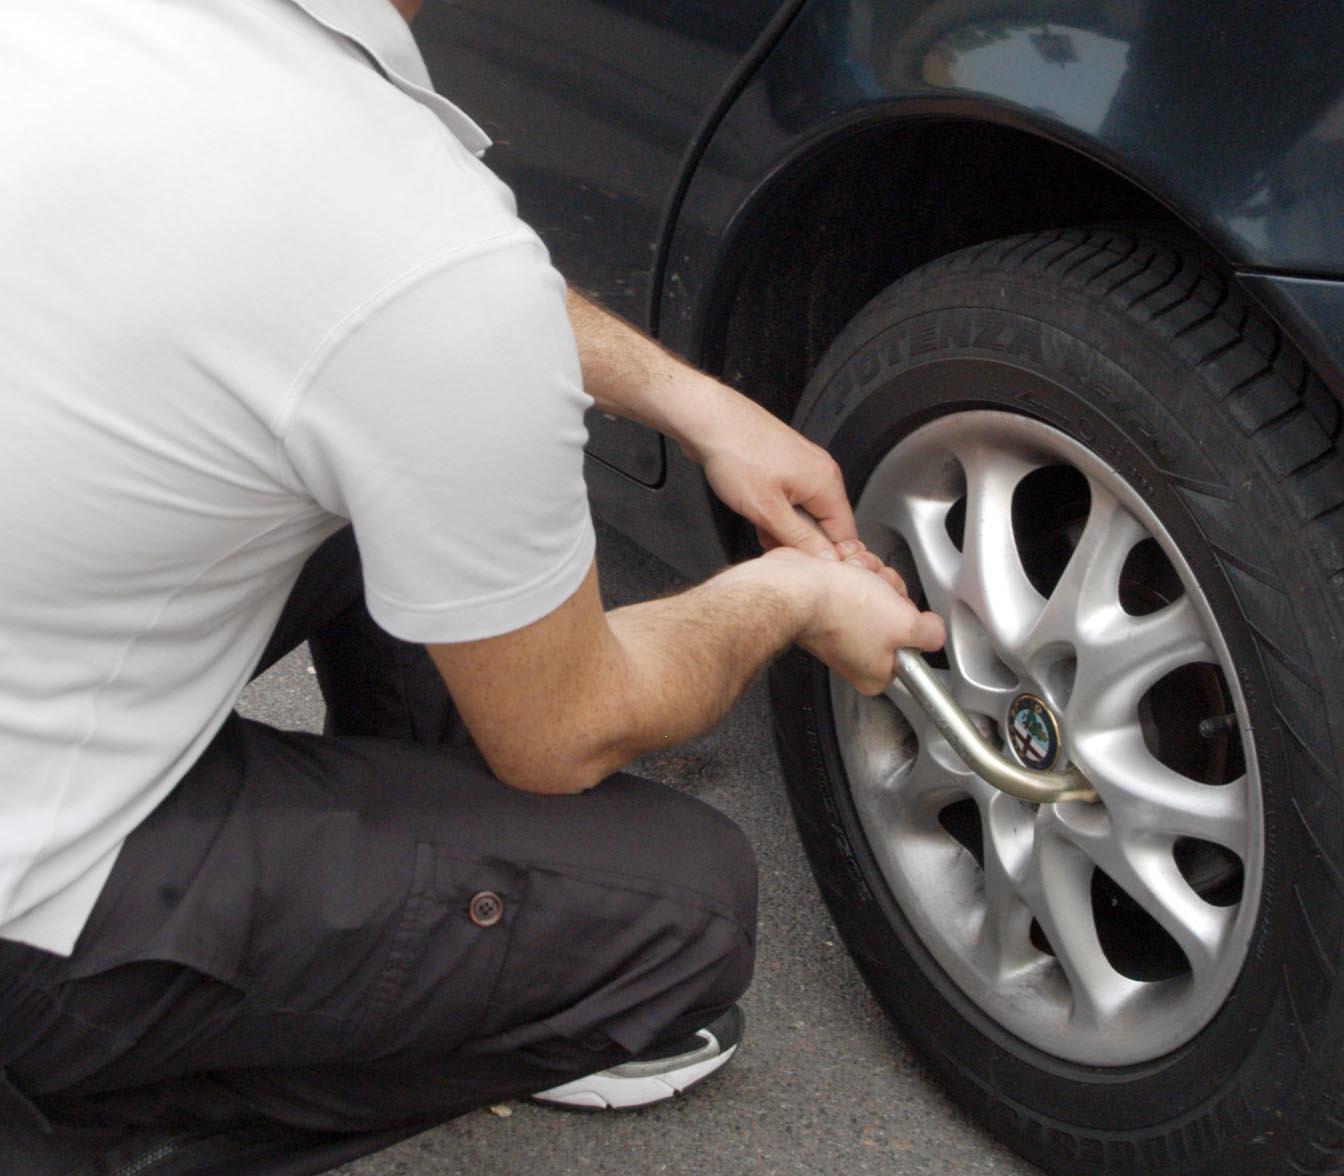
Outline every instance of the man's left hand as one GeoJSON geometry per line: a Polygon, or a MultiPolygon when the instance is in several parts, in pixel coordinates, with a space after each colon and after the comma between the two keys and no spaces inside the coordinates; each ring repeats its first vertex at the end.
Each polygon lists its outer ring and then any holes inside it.
{"type": "Polygon", "coordinates": [[[684,444],[683,449],[703,466],[709,484],[721,501],[755,526],[763,549],[790,546],[819,557],[844,559],[862,550],[840,470],[831,455],[753,402],[725,388],[714,413],[713,428],[704,432],[696,445],[684,444]]]}
{"type": "Polygon", "coordinates": [[[566,296],[585,388],[599,409],[657,429],[678,442],[685,453],[702,465],[710,485],[723,503],[755,525],[763,548],[792,547],[818,557],[845,560],[863,551],[837,463],[824,451],[745,396],[689,366],[623,320],[571,289],[566,296]]]}

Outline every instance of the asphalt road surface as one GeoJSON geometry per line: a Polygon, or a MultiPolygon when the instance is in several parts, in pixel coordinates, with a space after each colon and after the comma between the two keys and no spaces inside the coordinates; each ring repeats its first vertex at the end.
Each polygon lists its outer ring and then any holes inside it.
{"type": "MultiPolygon", "coordinates": [[[[635,770],[690,792],[726,812],[746,830],[756,848],[760,871],[760,924],[756,978],[744,1000],[747,1034],[733,1062],[686,1096],[636,1113],[575,1114],[518,1102],[476,1112],[341,1169],[341,1176],[610,1176],[756,1174],[775,1176],[852,1173],[1029,1176],[1037,1170],[994,1142],[944,1097],[875,1004],[836,936],[797,842],[772,746],[766,698],[759,682],[715,731],[679,749],[642,760],[635,770]]],[[[321,726],[321,701],[302,648],[248,688],[245,713],[278,725],[313,730],[321,726]]],[[[606,599],[616,605],[674,590],[681,583],[670,570],[609,529],[599,528],[599,561],[606,599]]]]}

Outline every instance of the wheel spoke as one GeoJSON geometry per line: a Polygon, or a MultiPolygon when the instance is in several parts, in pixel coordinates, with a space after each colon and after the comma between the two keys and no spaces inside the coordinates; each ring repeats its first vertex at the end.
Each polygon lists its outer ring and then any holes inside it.
{"type": "Polygon", "coordinates": [[[1147,748],[1137,722],[1117,731],[1102,731],[1083,736],[1075,742],[1075,750],[1106,805],[1117,837],[1125,840],[1173,843],[1177,837],[1191,837],[1223,846],[1244,860],[1248,852],[1250,832],[1244,777],[1219,786],[1200,783],[1170,769],[1158,761],[1147,748]]]}
{"type": "Polygon", "coordinates": [[[1083,532],[1062,574],[1031,631],[1024,639],[1024,654],[1028,659],[1044,649],[1061,644],[1077,647],[1085,643],[1082,635],[1094,628],[1096,617],[1113,617],[1119,610],[1119,582],[1124,563],[1134,545],[1147,536],[1147,530],[1112,496],[1094,483],[1091,488],[1091,506],[1083,532]]]}
{"type": "Polygon", "coordinates": [[[1014,492],[1020,480],[1039,465],[981,444],[967,445],[961,455],[967,478],[967,501],[962,568],[954,591],[976,614],[1000,651],[1015,650],[1040,613],[1045,601],[1027,578],[1015,540],[1012,511],[1014,492]]]}
{"type": "Polygon", "coordinates": [[[912,764],[889,778],[884,786],[890,793],[894,819],[902,823],[917,824],[922,827],[936,821],[937,812],[951,800],[967,794],[975,778],[944,743],[941,754],[934,743],[923,744],[912,764]]]}
{"type": "Polygon", "coordinates": [[[1001,982],[1040,962],[1041,954],[1030,942],[1032,911],[1019,893],[1029,860],[1033,818],[1032,808],[1000,792],[989,797],[982,812],[985,906],[984,918],[976,951],[979,965],[984,973],[1001,982]]]}
{"type": "Polygon", "coordinates": [[[1191,599],[1185,596],[1147,616],[1129,616],[1117,607],[1107,619],[1089,632],[1080,635],[1083,647],[1079,650],[1079,671],[1066,716],[1076,737],[1083,730],[1125,725],[1136,716],[1138,704],[1147,690],[1167,673],[1185,665],[1213,660],[1213,654],[1191,599]]]}
{"type": "Polygon", "coordinates": [[[1153,845],[1139,846],[1132,843],[1123,846],[1113,845],[1098,856],[1097,863],[1116,884],[1122,889],[1173,938],[1186,957],[1197,981],[1213,968],[1235,916],[1235,908],[1213,906],[1201,898],[1190,886],[1178,868],[1170,848],[1153,845]]]}
{"type": "Polygon", "coordinates": [[[895,497],[883,513],[881,522],[904,537],[914,557],[921,586],[929,609],[945,616],[950,608],[962,557],[947,533],[946,520],[952,504],[944,500],[928,498],[911,493],[895,497]]]}
{"type": "Polygon", "coordinates": [[[1049,941],[1070,984],[1073,1001],[1070,1023],[1096,1031],[1104,1031],[1143,986],[1119,974],[1107,960],[1098,937],[1091,897],[1093,862],[1079,847],[1060,837],[1046,834],[1037,838],[1027,892],[1028,900],[1049,941]]]}

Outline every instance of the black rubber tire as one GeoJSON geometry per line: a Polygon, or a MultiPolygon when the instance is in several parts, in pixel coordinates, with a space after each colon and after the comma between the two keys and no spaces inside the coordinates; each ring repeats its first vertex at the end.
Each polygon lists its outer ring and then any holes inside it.
{"type": "Polygon", "coordinates": [[[830,348],[804,397],[795,423],[838,458],[856,500],[870,472],[902,436],[936,416],[989,406],[1034,416],[1082,441],[1144,494],[1198,576],[1230,650],[1252,718],[1263,793],[1266,849],[1262,899],[1247,960],[1222,1010],[1183,1047],[1150,1063],[1111,1069],[1081,1066],[1044,1055],[1001,1029],[960,993],[921,944],[887,889],[855,816],[837,744],[825,667],[797,651],[780,661],[770,675],[779,747],[798,827],[834,921],[875,995],[956,1098],[1011,1148],[1053,1173],[1320,1173],[1344,1170],[1344,830],[1340,768],[1344,725],[1344,461],[1338,451],[1341,408],[1281,334],[1209,257],[1179,238],[1107,226],[1015,237],[959,252],[906,277],[866,306],[830,348]]]}

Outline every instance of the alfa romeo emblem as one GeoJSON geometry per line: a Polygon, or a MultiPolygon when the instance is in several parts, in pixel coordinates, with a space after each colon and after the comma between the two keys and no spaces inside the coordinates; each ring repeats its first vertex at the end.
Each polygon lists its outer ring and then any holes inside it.
{"type": "Polygon", "coordinates": [[[1014,699],[1008,710],[1008,740],[1018,759],[1026,766],[1033,769],[1048,770],[1054,766],[1059,757],[1061,743],[1058,726],[1053,714],[1045,703],[1034,695],[1025,692],[1014,699]]]}

